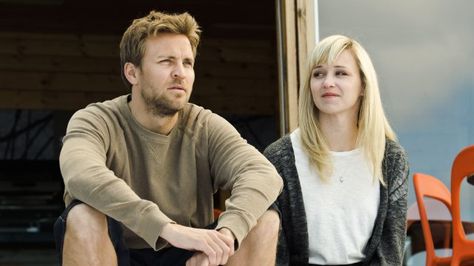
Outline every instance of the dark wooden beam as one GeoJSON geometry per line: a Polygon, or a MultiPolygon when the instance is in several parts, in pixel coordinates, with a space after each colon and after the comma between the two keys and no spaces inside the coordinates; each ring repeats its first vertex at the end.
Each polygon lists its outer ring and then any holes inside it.
{"type": "Polygon", "coordinates": [[[190,12],[202,27],[204,36],[214,37],[239,38],[246,37],[266,39],[275,37],[275,22],[274,1],[209,1],[154,1],[150,0],[134,1],[84,1],[68,0],[56,5],[13,4],[15,3],[0,4],[0,31],[57,32],[122,34],[134,18],[145,16],[151,9],[173,13],[190,12]]]}

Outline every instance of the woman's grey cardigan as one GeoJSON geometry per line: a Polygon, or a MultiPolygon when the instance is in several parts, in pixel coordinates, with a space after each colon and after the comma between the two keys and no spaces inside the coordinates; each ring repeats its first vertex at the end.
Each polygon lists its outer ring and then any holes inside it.
{"type": "MultiPolygon", "coordinates": [[[[387,140],[383,165],[383,174],[387,187],[381,186],[380,193],[380,203],[377,216],[372,234],[364,251],[365,256],[364,265],[402,265],[403,250],[406,232],[407,192],[408,164],[404,150],[399,144],[393,141],[387,140]]],[[[264,154],[276,168],[284,181],[284,188],[276,202],[276,206],[280,212],[282,225],[280,231],[277,255],[277,265],[289,265],[293,266],[308,265],[308,256],[309,252],[307,223],[300,184],[295,164],[295,159],[290,137],[287,135],[273,143],[265,150],[264,154]]]]}

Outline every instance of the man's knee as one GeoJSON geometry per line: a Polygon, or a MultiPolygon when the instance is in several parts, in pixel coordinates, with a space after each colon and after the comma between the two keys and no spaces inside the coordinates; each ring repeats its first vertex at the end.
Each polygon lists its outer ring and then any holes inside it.
{"type": "Polygon", "coordinates": [[[272,210],[268,210],[262,215],[258,221],[256,227],[255,225],[254,232],[255,236],[259,238],[260,239],[268,239],[277,238],[280,226],[280,220],[279,216],[277,212],[272,210]]]}
{"type": "Polygon", "coordinates": [[[62,265],[117,265],[117,255],[108,232],[108,225],[107,218],[104,214],[85,204],[78,204],[70,209],[67,215],[66,222],[66,230],[64,238],[64,243],[62,251],[62,265]]]}
{"type": "Polygon", "coordinates": [[[98,239],[108,237],[108,231],[107,220],[106,216],[102,213],[91,207],[85,204],[79,204],[70,209],[66,221],[66,236],[72,237],[76,240],[80,240],[93,241],[94,239],[98,239]]]}

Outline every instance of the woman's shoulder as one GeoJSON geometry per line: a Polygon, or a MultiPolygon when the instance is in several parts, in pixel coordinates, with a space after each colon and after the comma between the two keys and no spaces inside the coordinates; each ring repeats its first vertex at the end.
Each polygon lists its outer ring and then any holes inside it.
{"type": "Polygon", "coordinates": [[[386,141],[385,152],[385,156],[388,160],[389,159],[393,157],[402,157],[403,159],[406,157],[406,153],[404,148],[400,145],[400,143],[394,140],[388,139],[386,141]]]}
{"type": "Polygon", "coordinates": [[[275,156],[282,155],[282,153],[287,153],[290,148],[291,150],[291,140],[290,135],[286,135],[278,139],[269,145],[267,147],[264,151],[264,155],[268,157],[269,156],[275,156]]]}
{"type": "Polygon", "coordinates": [[[290,135],[286,135],[272,143],[265,149],[263,153],[266,158],[275,165],[276,164],[284,164],[292,160],[293,160],[294,154],[291,141],[290,135]]]}
{"type": "Polygon", "coordinates": [[[403,147],[396,141],[387,139],[386,144],[386,149],[385,153],[384,164],[385,174],[389,181],[389,185],[391,184],[397,187],[403,184],[407,181],[409,170],[408,159],[405,151],[403,147]]]}

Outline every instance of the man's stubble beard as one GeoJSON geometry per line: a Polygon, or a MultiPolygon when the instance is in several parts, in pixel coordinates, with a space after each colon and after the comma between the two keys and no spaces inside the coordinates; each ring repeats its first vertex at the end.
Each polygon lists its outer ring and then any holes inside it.
{"type": "Polygon", "coordinates": [[[184,103],[183,106],[179,107],[175,107],[171,102],[171,101],[162,96],[160,97],[155,97],[148,95],[145,91],[141,90],[141,96],[146,104],[147,108],[153,115],[161,117],[168,117],[173,116],[178,112],[183,109],[184,105],[189,101],[187,99],[184,103]]]}

